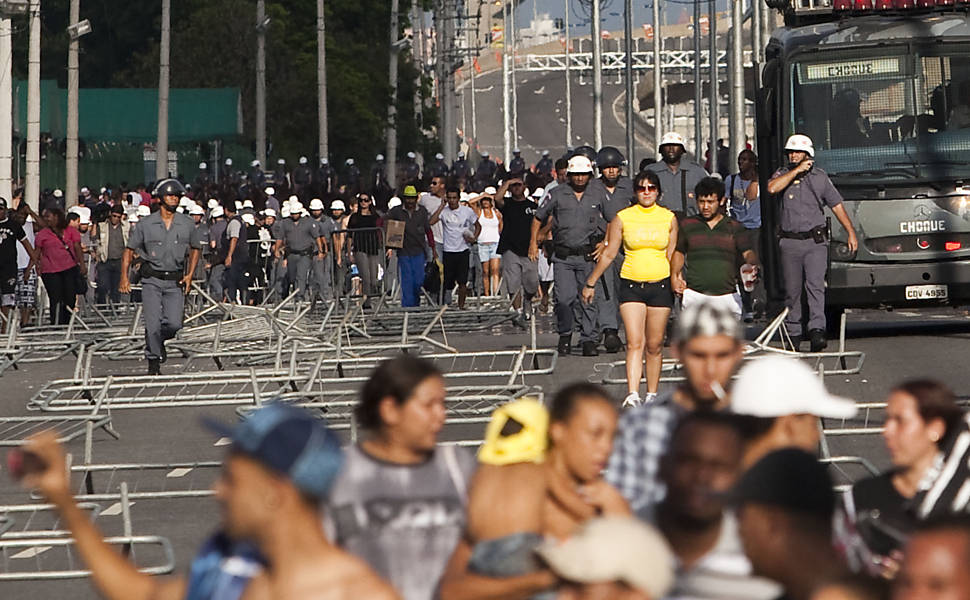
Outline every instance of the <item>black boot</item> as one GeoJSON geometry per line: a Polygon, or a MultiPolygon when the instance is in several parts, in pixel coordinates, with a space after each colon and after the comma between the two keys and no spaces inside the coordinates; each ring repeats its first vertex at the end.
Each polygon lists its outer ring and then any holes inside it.
{"type": "Polygon", "coordinates": [[[624,347],[616,329],[604,329],[604,338],[603,343],[606,352],[611,353],[619,352],[624,347]]]}
{"type": "Polygon", "coordinates": [[[599,354],[596,342],[591,341],[582,342],[582,356],[587,357],[598,356],[599,354]]]}
{"type": "Polygon", "coordinates": [[[557,350],[560,355],[567,355],[571,353],[571,335],[560,335],[557,350]]]}
{"type": "Polygon", "coordinates": [[[810,351],[813,353],[822,352],[827,347],[827,343],[825,331],[822,329],[813,329],[809,331],[810,341],[810,351]]]}
{"type": "Polygon", "coordinates": [[[159,359],[148,359],[148,375],[160,375],[160,363],[159,359]]]}
{"type": "Polygon", "coordinates": [[[793,347],[794,352],[801,352],[802,335],[794,335],[790,337],[793,347]]]}

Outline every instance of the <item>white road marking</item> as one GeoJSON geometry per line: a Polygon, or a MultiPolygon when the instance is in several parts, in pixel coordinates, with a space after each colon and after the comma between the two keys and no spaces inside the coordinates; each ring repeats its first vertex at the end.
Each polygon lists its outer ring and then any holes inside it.
{"type": "Polygon", "coordinates": [[[23,559],[32,558],[37,556],[51,549],[51,546],[37,546],[35,547],[28,548],[11,556],[10,559],[23,559]]]}
{"type": "Polygon", "coordinates": [[[167,478],[179,478],[183,477],[194,470],[191,468],[175,468],[166,475],[167,478]]]}

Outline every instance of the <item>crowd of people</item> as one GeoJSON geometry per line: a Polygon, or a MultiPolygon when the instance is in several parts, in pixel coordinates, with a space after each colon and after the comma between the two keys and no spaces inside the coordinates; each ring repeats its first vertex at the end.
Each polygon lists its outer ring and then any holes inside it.
{"type": "Polygon", "coordinates": [[[742,327],[732,311],[717,302],[701,301],[682,310],[673,342],[687,379],[651,403],[620,412],[606,388],[585,382],[563,385],[546,405],[527,397],[496,407],[476,457],[459,446],[438,441],[449,414],[443,375],[432,362],[405,354],[379,364],[361,388],[354,415],[366,435],[346,448],[320,420],[291,405],[269,404],[236,426],[207,421],[209,428],[232,442],[214,493],[222,514],[222,523],[200,550],[185,578],[157,579],[144,575],[113,551],[71,497],[64,454],[53,434],[37,434],[23,449],[38,459],[22,481],[54,504],[70,530],[99,590],[108,598],[405,598],[409,600],[500,598],[667,598],[837,600],[970,598],[970,524],[965,493],[948,496],[937,488],[965,489],[966,470],[956,482],[945,466],[965,461],[970,423],[945,385],[927,380],[904,382],[891,391],[884,439],[894,466],[885,474],[858,481],[847,493],[837,493],[827,465],[817,457],[822,419],[850,419],[858,409],[852,400],[832,395],[807,365],[792,358],[775,356],[743,363],[742,327]]]}

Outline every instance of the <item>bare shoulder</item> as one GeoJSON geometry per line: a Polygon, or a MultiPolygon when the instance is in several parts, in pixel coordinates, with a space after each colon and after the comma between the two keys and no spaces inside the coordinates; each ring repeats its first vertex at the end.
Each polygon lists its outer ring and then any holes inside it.
{"type": "Polygon", "coordinates": [[[400,598],[398,593],[363,561],[345,552],[341,552],[340,558],[334,560],[334,571],[341,573],[337,581],[332,582],[334,591],[339,590],[339,595],[327,596],[334,598],[344,598],[351,600],[362,598],[367,598],[377,600],[396,600],[400,598]]]}
{"type": "Polygon", "coordinates": [[[600,479],[589,485],[600,499],[602,509],[605,514],[632,514],[628,503],[621,493],[613,486],[604,479],[600,479]]]}

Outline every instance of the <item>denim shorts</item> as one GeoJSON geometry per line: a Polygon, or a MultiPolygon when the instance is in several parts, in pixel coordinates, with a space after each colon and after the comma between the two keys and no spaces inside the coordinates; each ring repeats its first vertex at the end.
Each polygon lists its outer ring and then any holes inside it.
{"type": "Polygon", "coordinates": [[[500,257],[497,251],[498,242],[488,243],[480,243],[478,245],[478,251],[480,262],[487,262],[491,259],[500,257]]]}

